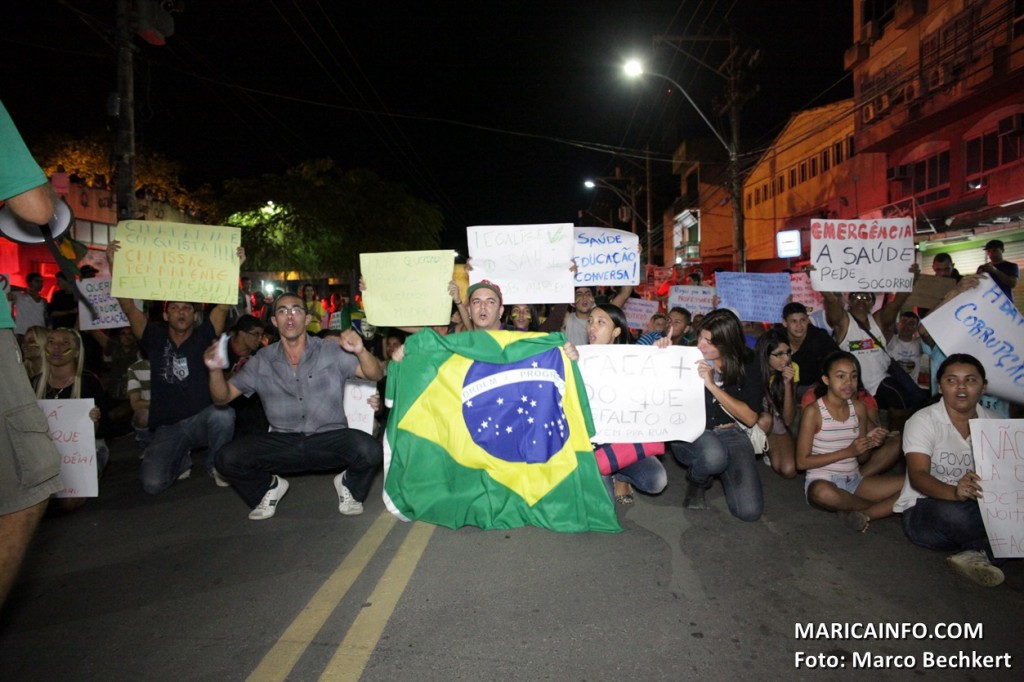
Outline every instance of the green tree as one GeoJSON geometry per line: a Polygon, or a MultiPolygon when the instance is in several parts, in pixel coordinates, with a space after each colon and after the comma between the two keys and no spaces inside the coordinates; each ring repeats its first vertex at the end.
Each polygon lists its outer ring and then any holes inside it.
{"type": "Polygon", "coordinates": [[[417,250],[438,248],[443,224],[441,212],[434,206],[409,194],[401,185],[383,179],[372,171],[361,169],[342,172],[330,158],[305,162],[281,175],[267,175],[254,179],[228,181],[220,201],[222,222],[242,227],[248,267],[257,270],[297,270],[312,278],[358,269],[358,256],[362,252],[417,250]]]}

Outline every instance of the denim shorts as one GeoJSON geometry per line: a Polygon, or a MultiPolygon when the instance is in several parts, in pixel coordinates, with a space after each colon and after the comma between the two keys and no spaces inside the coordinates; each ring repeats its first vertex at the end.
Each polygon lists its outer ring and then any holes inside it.
{"type": "Polygon", "coordinates": [[[863,478],[858,470],[848,474],[833,474],[815,478],[805,477],[805,498],[806,500],[808,490],[811,484],[818,480],[830,481],[840,489],[854,495],[856,490],[863,478]]]}

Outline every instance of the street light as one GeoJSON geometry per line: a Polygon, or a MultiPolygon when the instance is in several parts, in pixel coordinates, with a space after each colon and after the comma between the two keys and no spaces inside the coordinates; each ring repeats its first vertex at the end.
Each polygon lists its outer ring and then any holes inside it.
{"type": "Polygon", "coordinates": [[[634,185],[630,185],[631,196],[625,195],[620,189],[600,178],[585,180],[583,184],[588,189],[592,189],[599,187],[610,190],[628,206],[630,210],[632,219],[634,223],[632,231],[636,234],[635,221],[639,220],[649,232],[649,226],[646,220],[640,217],[636,209],[635,199],[636,189],[634,185]]]}
{"type": "Polygon", "coordinates": [[[736,249],[735,270],[746,271],[744,220],[742,202],[742,188],[740,183],[738,161],[738,115],[735,108],[732,108],[732,142],[727,142],[688,93],[685,88],[669,76],[645,70],[639,60],[633,59],[625,62],[624,71],[629,78],[636,78],[644,74],[663,79],[679,90],[725,149],[729,158],[730,192],[732,202],[734,230],[734,241],[736,249]]]}

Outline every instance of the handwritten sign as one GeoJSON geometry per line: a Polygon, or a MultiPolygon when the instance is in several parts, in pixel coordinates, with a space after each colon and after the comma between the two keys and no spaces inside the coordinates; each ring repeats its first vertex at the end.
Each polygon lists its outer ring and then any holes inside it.
{"type": "Polygon", "coordinates": [[[639,236],[634,234],[620,230],[591,227],[577,227],[574,231],[574,258],[577,268],[574,281],[578,286],[601,285],[621,286],[638,284],[640,279],[639,236]]]}
{"type": "Polygon", "coordinates": [[[502,288],[503,305],[541,303],[566,303],[574,300],[574,283],[571,268],[573,253],[573,227],[570,223],[503,226],[471,226],[467,228],[469,254],[472,261],[469,281],[474,284],[484,279],[490,280],[502,288]]]}
{"type": "Polygon", "coordinates": [[[660,305],[659,301],[649,301],[632,297],[627,299],[623,307],[623,310],[626,316],[628,325],[630,329],[646,330],[650,322],[651,316],[659,311],[660,305]]]}
{"type": "Polygon", "coordinates": [[[819,291],[815,291],[812,287],[809,274],[804,272],[790,274],[791,301],[801,303],[808,308],[808,314],[824,309],[824,297],[819,291]]]}
{"type": "Polygon", "coordinates": [[[914,278],[909,269],[915,261],[913,218],[891,218],[872,220],[857,219],[843,220],[811,220],[811,241],[810,260],[814,268],[811,272],[812,287],[818,291],[904,292],[913,290],[914,278]]]}
{"type": "Polygon", "coordinates": [[[452,300],[448,292],[453,270],[453,252],[449,250],[434,250],[360,254],[360,267],[366,286],[363,296],[364,307],[368,321],[375,326],[423,326],[449,324],[452,300]]]}
{"type": "Polygon", "coordinates": [[[722,272],[717,274],[716,279],[720,307],[734,308],[742,321],[761,321],[778,322],[782,320],[782,310],[791,295],[790,276],[786,273],[752,273],[722,272]]]}
{"type": "Polygon", "coordinates": [[[236,254],[241,238],[241,229],[230,227],[132,220],[119,222],[115,232],[120,244],[112,274],[112,295],[119,298],[137,298],[145,300],[173,300],[236,305],[238,296],[239,261],[236,254]]]}
{"type": "Polygon", "coordinates": [[[977,474],[981,477],[983,490],[979,505],[993,555],[998,558],[1024,558],[1024,478],[1021,474],[1024,469],[1024,419],[1007,420],[971,419],[970,424],[972,446],[977,474]]]}
{"type": "Polygon", "coordinates": [[[111,296],[112,281],[110,277],[96,277],[76,281],[80,291],[87,300],[91,302],[97,314],[95,318],[83,303],[79,302],[79,324],[81,330],[114,328],[129,326],[129,321],[115,298],[111,296]]]}
{"type": "Polygon", "coordinates": [[[674,307],[682,307],[690,312],[691,316],[710,313],[715,307],[714,299],[717,294],[716,288],[712,286],[673,286],[669,288],[668,307],[669,311],[674,307]]]}
{"type": "Polygon", "coordinates": [[[376,383],[371,381],[356,379],[350,379],[345,383],[344,402],[344,410],[349,428],[356,429],[372,435],[374,430],[374,410],[367,402],[369,398],[378,392],[376,383]]]}
{"type": "Polygon", "coordinates": [[[695,364],[703,358],[696,348],[673,346],[663,349],[650,346],[620,345],[587,345],[579,347],[579,366],[585,385],[596,430],[592,441],[596,443],[640,443],[679,440],[691,442],[703,434],[705,423],[703,382],[698,377],[695,364]]]}
{"type": "Polygon", "coordinates": [[[72,400],[62,399],[60,400],[41,400],[37,401],[48,421],[49,433],[61,458],[61,477],[65,487],[57,493],[57,497],[98,497],[98,483],[94,424],[88,415],[94,406],[93,399],[84,399],[72,400]]]}
{"type": "Polygon", "coordinates": [[[956,353],[967,353],[978,359],[985,368],[988,387],[986,392],[1015,403],[1024,403],[1024,316],[987,275],[982,275],[980,286],[963,292],[925,317],[922,323],[946,356],[956,353]]]}

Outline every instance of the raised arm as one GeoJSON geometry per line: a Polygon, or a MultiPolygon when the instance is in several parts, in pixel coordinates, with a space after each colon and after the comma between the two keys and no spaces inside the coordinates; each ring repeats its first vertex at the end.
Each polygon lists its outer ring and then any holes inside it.
{"type": "Polygon", "coordinates": [[[845,338],[849,321],[843,302],[841,294],[834,292],[822,292],[825,305],[826,321],[829,326],[832,329],[833,337],[837,343],[842,342],[845,338]]]}

